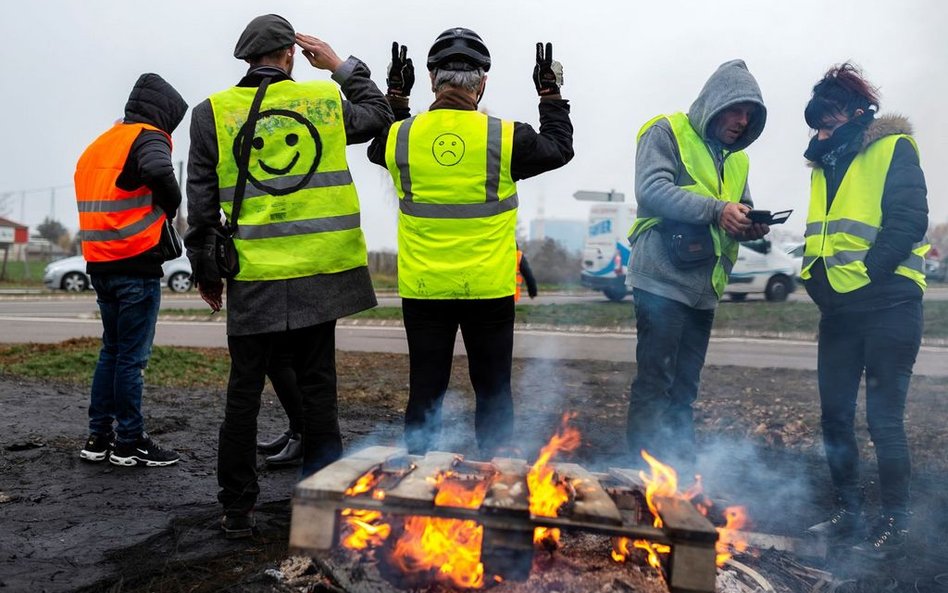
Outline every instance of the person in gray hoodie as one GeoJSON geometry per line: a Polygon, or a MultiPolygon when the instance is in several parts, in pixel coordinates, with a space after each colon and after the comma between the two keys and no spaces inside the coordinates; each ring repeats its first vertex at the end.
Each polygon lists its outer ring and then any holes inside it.
{"type": "Polygon", "coordinates": [[[770,230],[765,224],[754,224],[745,214],[753,208],[747,181],[749,165],[744,149],[757,139],[765,126],[766,112],[759,86],[741,59],[723,63],[709,78],[688,112],[657,116],[645,124],[638,134],[635,170],[635,192],[639,214],[629,233],[631,252],[627,282],[631,286],[635,305],[637,332],[637,374],[632,383],[627,425],[628,448],[636,463],[642,450],[687,472],[694,467],[695,441],[692,403],[696,400],[715,310],[738,252],[738,241],[760,238],[770,230]]]}

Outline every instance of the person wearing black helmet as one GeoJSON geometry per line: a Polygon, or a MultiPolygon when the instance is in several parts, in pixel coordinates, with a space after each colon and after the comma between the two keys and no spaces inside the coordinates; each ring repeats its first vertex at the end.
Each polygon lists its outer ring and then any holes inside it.
{"type": "Polygon", "coordinates": [[[414,69],[405,47],[393,42],[387,96],[397,121],[368,148],[369,160],[389,169],[399,198],[398,279],[410,357],[409,399],[405,419],[405,442],[411,454],[431,450],[440,431],[440,408],[449,382],[456,332],[461,329],[469,361],[469,371],[476,398],[475,434],[480,453],[488,455],[516,444],[511,442],[514,418],[511,385],[516,254],[515,233],[518,200],[516,182],[562,166],[573,157],[572,130],[568,102],[561,97],[562,67],[552,59],[552,43],[538,44],[533,78],[539,97],[540,131],[535,131],[529,124],[499,119],[478,111],[492,63],[488,47],[476,32],[458,26],[439,34],[428,54],[427,67],[435,100],[427,111],[410,118],[409,97],[414,81],[414,69]]]}

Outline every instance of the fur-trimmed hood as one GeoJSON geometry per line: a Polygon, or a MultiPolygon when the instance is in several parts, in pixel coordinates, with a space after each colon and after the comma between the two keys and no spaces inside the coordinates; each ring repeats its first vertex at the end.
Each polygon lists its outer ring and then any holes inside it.
{"type": "Polygon", "coordinates": [[[899,114],[883,114],[876,117],[868,127],[864,135],[862,145],[860,151],[864,151],[870,144],[884,137],[899,134],[913,135],[913,128],[908,118],[899,114]]]}

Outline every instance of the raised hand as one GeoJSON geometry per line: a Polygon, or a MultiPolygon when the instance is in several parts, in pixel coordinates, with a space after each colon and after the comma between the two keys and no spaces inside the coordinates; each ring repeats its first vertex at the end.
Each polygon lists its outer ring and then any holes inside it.
{"type": "Polygon", "coordinates": [[[563,84],[563,69],[561,64],[553,59],[552,55],[553,51],[552,43],[547,42],[545,46],[545,52],[543,44],[538,42],[536,45],[536,65],[533,72],[533,79],[539,96],[555,95],[560,93],[560,88],[563,84]]]}
{"type": "Polygon", "coordinates": [[[412,60],[407,57],[407,47],[404,45],[399,46],[398,42],[392,42],[392,58],[388,68],[386,81],[389,95],[400,97],[408,97],[415,80],[414,68],[412,60]]]}
{"type": "Polygon", "coordinates": [[[329,44],[315,37],[300,33],[296,33],[296,42],[302,49],[302,53],[307,59],[313,67],[333,72],[342,64],[342,60],[338,56],[329,44]]]}

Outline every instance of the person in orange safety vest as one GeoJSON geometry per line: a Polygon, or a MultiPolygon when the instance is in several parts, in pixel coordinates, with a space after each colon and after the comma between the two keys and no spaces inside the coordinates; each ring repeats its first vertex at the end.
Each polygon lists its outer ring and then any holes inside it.
{"type": "Polygon", "coordinates": [[[93,377],[89,410],[89,436],[79,456],[90,463],[106,461],[120,466],[167,466],[180,460],[177,453],[161,448],[146,434],[142,412],[143,373],[149,359],[160,300],[163,254],[181,247],[162,248],[163,225],[174,217],[182,198],[171,156],[171,134],[184,117],[188,106],[179,93],[158,75],[147,73],[138,78],[126,104],[124,117],[90,144],[79,159],[74,177],[83,253],[96,295],[103,327],[102,346],[93,377]]]}

